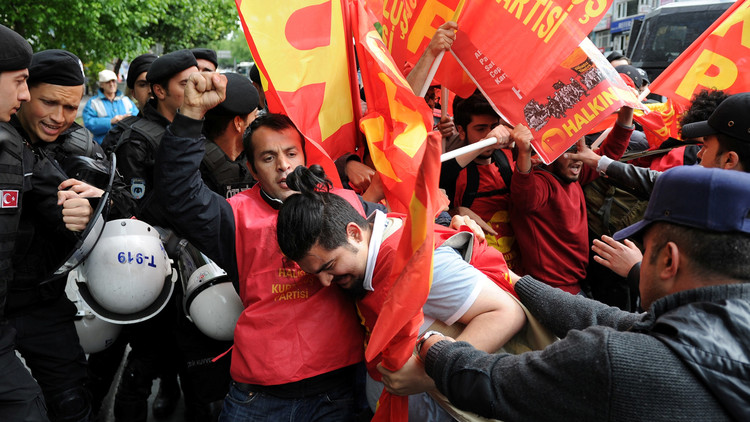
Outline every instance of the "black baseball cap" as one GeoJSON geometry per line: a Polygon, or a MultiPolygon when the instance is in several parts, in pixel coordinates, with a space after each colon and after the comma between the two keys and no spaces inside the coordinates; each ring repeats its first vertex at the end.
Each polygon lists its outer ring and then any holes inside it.
{"type": "Polygon", "coordinates": [[[621,65],[614,68],[618,73],[622,73],[628,75],[633,81],[636,87],[639,88],[650,82],[646,73],[643,69],[637,68],[631,65],[621,65]]]}
{"type": "Polygon", "coordinates": [[[717,107],[707,120],[688,124],[682,127],[682,135],[684,139],[702,137],[720,133],[745,142],[750,142],[750,115],[748,115],[750,108],[750,92],[745,92],[732,95],[718,105],[717,107]]]}

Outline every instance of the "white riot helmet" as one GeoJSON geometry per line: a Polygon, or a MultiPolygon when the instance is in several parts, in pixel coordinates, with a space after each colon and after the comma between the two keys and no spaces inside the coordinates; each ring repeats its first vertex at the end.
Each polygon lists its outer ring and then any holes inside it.
{"type": "Polygon", "coordinates": [[[141,221],[133,219],[121,219],[107,222],[98,241],[89,255],[77,271],[76,283],[81,296],[89,306],[94,314],[103,320],[117,324],[126,324],[144,321],[157,314],[167,303],[173,291],[174,285],[171,264],[158,233],[155,228],[141,221]]]}
{"type": "Polygon", "coordinates": [[[105,349],[114,343],[121,332],[122,326],[108,322],[96,317],[96,316],[81,297],[75,282],[76,270],[69,274],[65,290],[68,298],[76,306],[77,310],[74,323],[79,339],[81,345],[85,353],[89,354],[99,352],[105,349]]]}
{"type": "Polygon", "coordinates": [[[178,246],[178,266],[183,286],[183,307],[185,314],[196,326],[202,333],[214,339],[224,341],[232,340],[236,323],[244,307],[226,272],[188,242],[182,238],[178,246]]]}

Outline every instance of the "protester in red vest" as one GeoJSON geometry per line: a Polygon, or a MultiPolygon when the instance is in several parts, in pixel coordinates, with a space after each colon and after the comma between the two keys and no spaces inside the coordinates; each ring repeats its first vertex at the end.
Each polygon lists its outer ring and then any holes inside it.
{"type": "MultiPolygon", "coordinates": [[[[226,271],[235,284],[245,307],[236,325],[230,372],[233,380],[220,417],[222,421],[251,420],[317,420],[348,421],[354,418],[354,387],[355,365],[363,360],[363,335],[353,306],[340,289],[325,289],[295,264],[285,260],[279,251],[275,238],[276,214],[281,204],[292,192],[285,179],[294,168],[305,164],[304,139],[288,117],[269,113],[253,121],[245,149],[251,171],[258,184],[226,200],[206,187],[198,170],[204,154],[204,141],[200,135],[203,115],[225,98],[226,77],[217,74],[195,73],[188,78],[183,105],[162,139],[155,169],[158,195],[172,217],[172,224],[194,245],[226,271]]],[[[360,201],[352,191],[338,190],[360,212],[364,212],[360,201]]]]}
{"type": "MultiPolygon", "coordinates": [[[[299,167],[286,178],[291,188],[302,192],[288,197],[279,211],[277,231],[279,246],[286,257],[298,263],[305,272],[316,275],[323,286],[337,285],[349,292],[357,301],[358,310],[368,333],[372,332],[391,286],[390,273],[401,235],[404,216],[376,212],[366,220],[347,201],[326,191],[324,175],[321,169],[299,167]]],[[[448,326],[458,322],[466,326],[458,337],[485,351],[495,352],[525,324],[523,309],[512,298],[511,275],[500,253],[487,245],[474,240],[470,233],[437,228],[433,261],[433,277],[429,295],[423,309],[425,321],[420,331],[425,331],[434,321],[441,321],[448,326]]],[[[381,378],[389,392],[401,395],[411,395],[409,409],[411,420],[444,420],[448,414],[424,393],[434,388],[434,383],[426,375],[420,362],[414,356],[401,368],[394,373],[378,365],[380,358],[369,364],[368,399],[373,407],[382,390],[381,378]]]]}

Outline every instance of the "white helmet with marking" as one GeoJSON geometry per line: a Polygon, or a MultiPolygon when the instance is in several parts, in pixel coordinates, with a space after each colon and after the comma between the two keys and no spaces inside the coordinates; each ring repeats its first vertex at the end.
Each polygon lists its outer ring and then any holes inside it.
{"type": "Polygon", "coordinates": [[[117,324],[128,324],[146,320],[157,314],[167,303],[174,289],[174,279],[171,264],[158,233],[155,228],[141,221],[133,219],[121,219],[107,222],[98,241],[87,258],[76,271],[75,281],[80,294],[95,315],[103,320],[117,324]]]}

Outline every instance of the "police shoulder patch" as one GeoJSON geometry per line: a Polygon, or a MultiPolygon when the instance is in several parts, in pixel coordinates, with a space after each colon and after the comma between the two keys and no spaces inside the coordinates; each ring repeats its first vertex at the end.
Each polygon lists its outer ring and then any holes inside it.
{"type": "Polygon", "coordinates": [[[132,178],[131,181],[131,186],[130,191],[132,195],[136,199],[142,199],[145,194],[146,188],[146,184],[145,179],[139,178],[132,178]]]}

